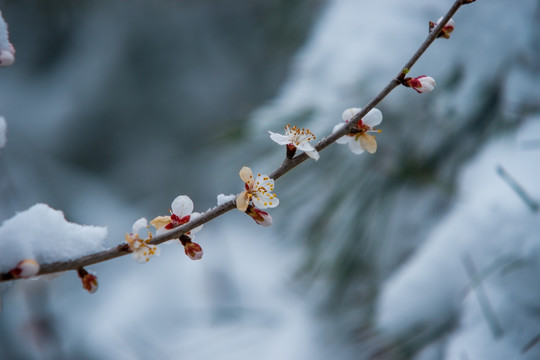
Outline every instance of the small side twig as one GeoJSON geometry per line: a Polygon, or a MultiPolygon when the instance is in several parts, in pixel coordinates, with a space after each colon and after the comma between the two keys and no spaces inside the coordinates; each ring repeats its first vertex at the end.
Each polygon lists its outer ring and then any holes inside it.
{"type": "Polygon", "coordinates": [[[497,165],[496,171],[499,176],[508,184],[525,203],[529,208],[532,212],[537,213],[540,207],[540,204],[532,198],[518,182],[500,165],[497,165]]]}
{"type": "Polygon", "coordinates": [[[540,334],[538,334],[523,347],[521,352],[524,354],[529,351],[529,350],[535,346],[540,343],[540,334]]]}
{"type": "Polygon", "coordinates": [[[473,288],[482,312],[491,331],[494,338],[496,339],[502,336],[504,332],[502,327],[493,309],[483,285],[481,279],[479,279],[478,272],[472,258],[467,254],[463,259],[463,264],[471,283],[475,284],[474,288],[473,288]]]}

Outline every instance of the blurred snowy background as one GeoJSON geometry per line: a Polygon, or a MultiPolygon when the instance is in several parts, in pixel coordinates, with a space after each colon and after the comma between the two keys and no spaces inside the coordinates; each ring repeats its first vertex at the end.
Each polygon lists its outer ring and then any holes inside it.
{"type": "MultiPolygon", "coordinates": [[[[162,246],[162,255],[141,266],[128,257],[93,266],[101,285],[93,296],[85,292],[74,272],[49,281],[20,281],[2,289],[0,359],[320,359],[540,359],[540,224],[537,209],[540,189],[540,1],[478,0],[455,15],[456,29],[450,40],[438,40],[413,69],[412,76],[427,74],[438,80],[435,92],[419,95],[410,89],[398,88],[379,106],[384,115],[377,154],[354,156],[343,146],[335,145],[275,183],[281,206],[271,211],[275,225],[264,229],[236,210],[206,225],[196,238],[206,252],[201,262],[189,261],[181,246],[162,246]],[[526,194],[521,196],[497,170],[513,177],[526,194]]],[[[15,65],[0,70],[0,113],[7,121],[7,142],[0,155],[0,221],[41,201],[63,211],[69,221],[109,227],[108,245],[119,244],[135,219],[166,213],[174,196],[185,194],[194,199],[196,212],[215,206],[217,194],[238,193],[242,187],[237,171],[246,164],[258,172],[269,172],[279,165],[285,152],[270,141],[267,130],[278,132],[288,123],[311,128],[320,138],[331,131],[345,108],[364,105],[392,78],[425,37],[429,20],[436,20],[452,5],[452,0],[378,1],[341,0],[179,1],[3,1],[0,5],[18,55],[15,65]]]]}

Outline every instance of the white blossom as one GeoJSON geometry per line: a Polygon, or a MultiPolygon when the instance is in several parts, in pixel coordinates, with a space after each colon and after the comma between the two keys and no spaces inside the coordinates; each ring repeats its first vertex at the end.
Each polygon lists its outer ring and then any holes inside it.
{"type": "MultiPolygon", "coordinates": [[[[361,154],[365,151],[371,153],[375,153],[377,149],[377,144],[374,136],[368,133],[377,133],[381,131],[374,128],[382,122],[382,114],[380,110],[374,108],[366,114],[364,118],[359,121],[350,133],[338,139],[336,143],[343,144],[348,144],[351,151],[356,154],[361,154]]],[[[336,132],[348,123],[355,115],[361,111],[361,108],[349,108],[344,111],[341,118],[346,122],[338,124],[334,127],[333,132],[336,132]]]]}
{"type": "Polygon", "coordinates": [[[320,156],[318,152],[315,149],[309,142],[316,139],[315,135],[308,129],[301,129],[295,126],[294,125],[291,129],[290,125],[285,125],[285,133],[284,135],[276,133],[269,131],[271,139],[280,145],[287,145],[288,154],[291,153],[290,158],[293,156],[296,149],[303,151],[311,158],[315,160],[318,160],[320,156]]]}
{"type": "Polygon", "coordinates": [[[256,178],[254,178],[251,170],[249,167],[244,167],[239,171],[240,178],[245,182],[245,190],[243,191],[237,196],[236,201],[237,208],[241,211],[245,212],[247,210],[250,200],[256,208],[273,208],[279,205],[279,200],[273,192],[274,188],[274,180],[267,175],[258,174],[256,178]]]}

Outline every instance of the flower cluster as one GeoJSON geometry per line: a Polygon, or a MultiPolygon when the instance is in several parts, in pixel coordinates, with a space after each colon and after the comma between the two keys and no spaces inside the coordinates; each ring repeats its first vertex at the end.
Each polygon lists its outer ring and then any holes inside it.
{"type": "MultiPolygon", "coordinates": [[[[187,196],[181,195],[176,197],[171,204],[170,216],[158,216],[149,223],[156,228],[156,235],[164,234],[167,231],[187,223],[201,215],[197,212],[193,212],[194,206],[193,201],[187,196]]],[[[194,234],[202,229],[202,225],[182,235],[179,239],[184,247],[187,256],[194,260],[198,260],[202,258],[203,252],[200,245],[191,241],[194,236],[194,234]]]]}
{"type": "MultiPolygon", "coordinates": [[[[377,143],[374,136],[369,133],[380,133],[380,130],[375,129],[375,126],[379,125],[382,121],[383,116],[380,110],[374,108],[369,111],[363,119],[359,120],[357,124],[352,128],[350,133],[338,139],[336,143],[343,144],[348,144],[351,151],[356,154],[361,154],[365,151],[371,153],[375,153],[377,149],[377,143]]],[[[356,116],[361,110],[361,108],[349,108],[344,111],[342,115],[344,122],[339,124],[334,127],[333,132],[337,132],[356,116]]]]}
{"type": "Polygon", "coordinates": [[[148,224],[146,218],[140,218],[133,224],[131,233],[125,235],[125,239],[129,247],[133,254],[133,259],[140,263],[145,263],[149,261],[150,257],[160,254],[160,250],[156,245],[148,244],[152,238],[150,231],[148,233],[149,237],[146,239],[140,238],[139,232],[144,228],[148,228],[148,224]]]}
{"type": "Polygon", "coordinates": [[[319,158],[319,154],[309,142],[316,139],[316,136],[308,129],[303,128],[301,129],[295,126],[291,128],[288,123],[285,127],[285,134],[283,135],[269,131],[271,139],[280,145],[286,145],[287,158],[292,159],[298,149],[305,152],[309,157],[317,161],[319,158]]]}

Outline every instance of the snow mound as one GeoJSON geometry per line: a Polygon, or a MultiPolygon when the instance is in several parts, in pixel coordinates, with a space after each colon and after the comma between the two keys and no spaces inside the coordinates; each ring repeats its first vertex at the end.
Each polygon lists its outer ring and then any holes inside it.
{"type": "Polygon", "coordinates": [[[18,262],[24,259],[33,259],[41,264],[68,260],[91,254],[105,249],[103,243],[107,235],[107,229],[103,227],[87,226],[68,222],[61,211],[55,210],[44,204],[37,204],[5,221],[0,228],[0,272],[6,272],[14,268],[18,262]]]}

